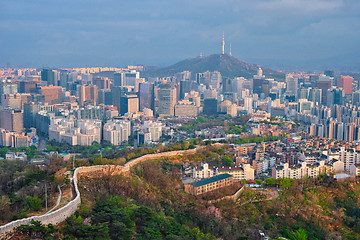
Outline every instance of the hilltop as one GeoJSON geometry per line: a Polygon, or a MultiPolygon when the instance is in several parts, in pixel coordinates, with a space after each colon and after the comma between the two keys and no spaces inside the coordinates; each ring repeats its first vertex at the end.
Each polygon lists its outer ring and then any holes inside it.
{"type": "Polygon", "coordinates": [[[241,77],[250,78],[257,74],[258,67],[261,67],[265,76],[272,78],[280,79],[284,79],[285,75],[284,73],[266,68],[255,64],[248,63],[235,57],[231,56],[227,54],[213,54],[209,56],[200,56],[186,59],[175,64],[167,67],[156,69],[150,69],[142,73],[143,76],[148,77],[160,77],[171,76],[179,72],[186,71],[191,71],[195,77],[195,73],[200,73],[208,71],[219,71],[223,77],[227,77],[231,78],[236,77],[241,77]]]}

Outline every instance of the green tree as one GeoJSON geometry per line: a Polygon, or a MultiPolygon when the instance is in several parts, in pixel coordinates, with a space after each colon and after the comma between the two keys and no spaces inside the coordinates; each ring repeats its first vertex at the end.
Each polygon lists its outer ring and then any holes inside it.
{"type": "Polygon", "coordinates": [[[297,230],[296,230],[291,238],[293,240],[307,240],[308,238],[307,232],[304,229],[300,228],[297,230]]]}
{"type": "Polygon", "coordinates": [[[31,197],[29,196],[25,198],[26,201],[28,205],[29,209],[31,209],[35,211],[39,211],[42,207],[42,203],[41,199],[37,196],[31,197]]]}
{"type": "Polygon", "coordinates": [[[265,179],[265,181],[266,185],[271,186],[275,186],[275,179],[273,178],[269,178],[265,179]]]}

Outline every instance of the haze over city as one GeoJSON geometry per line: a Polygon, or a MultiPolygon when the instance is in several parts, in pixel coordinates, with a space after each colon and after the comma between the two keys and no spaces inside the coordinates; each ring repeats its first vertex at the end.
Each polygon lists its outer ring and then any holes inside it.
{"type": "Polygon", "coordinates": [[[39,239],[152,240],[360,240],[360,0],[177,0],[142,1],[88,0],[0,0],[0,239],[39,239]]]}
{"type": "Polygon", "coordinates": [[[220,43],[223,31],[225,33],[226,47],[225,51],[229,52],[229,44],[232,43],[232,54],[236,57],[252,63],[261,64],[278,69],[303,70],[321,70],[328,67],[338,70],[358,70],[359,62],[360,42],[360,2],[355,0],[307,0],[235,1],[228,0],[194,1],[116,1],[52,1],[39,0],[35,1],[0,1],[0,66],[33,67],[125,66],[131,64],[141,64],[167,66],[183,59],[200,55],[208,55],[220,52],[220,43]]]}

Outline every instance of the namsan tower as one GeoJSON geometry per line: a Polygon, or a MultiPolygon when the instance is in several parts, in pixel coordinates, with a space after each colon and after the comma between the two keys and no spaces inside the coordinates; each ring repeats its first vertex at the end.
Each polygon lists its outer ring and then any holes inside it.
{"type": "Polygon", "coordinates": [[[231,44],[230,42],[229,49],[229,56],[232,56],[231,49],[231,44]]]}
{"type": "Polygon", "coordinates": [[[222,54],[226,53],[225,52],[225,42],[224,37],[224,33],[223,31],[222,45],[222,54]]]}

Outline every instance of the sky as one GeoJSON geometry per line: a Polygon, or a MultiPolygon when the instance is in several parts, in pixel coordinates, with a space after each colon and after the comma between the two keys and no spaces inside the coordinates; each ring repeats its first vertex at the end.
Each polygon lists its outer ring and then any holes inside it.
{"type": "Polygon", "coordinates": [[[227,53],[231,42],[233,56],[253,63],[264,64],[272,67],[295,68],[305,65],[339,67],[360,68],[360,0],[152,0],[133,0],[129,1],[111,0],[0,0],[0,67],[9,64],[14,67],[66,67],[109,66],[119,67],[136,64],[145,64],[155,66],[167,66],[183,59],[200,55],[208,55],[221,52],[221,40],[224,31],[227,53]]]}

